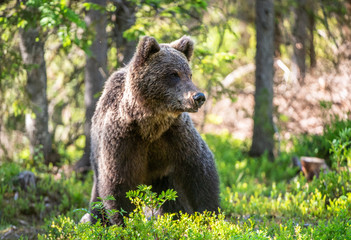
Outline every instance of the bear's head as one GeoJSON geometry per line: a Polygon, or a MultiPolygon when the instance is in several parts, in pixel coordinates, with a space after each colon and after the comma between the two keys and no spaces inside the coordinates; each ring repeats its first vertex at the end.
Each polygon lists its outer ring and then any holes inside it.
{"type": "Polygon", "coordinates": [[[131,89],[133,97],[143,106],[154,112],[164,112],[177,114],[183,112],[197,112],[206,100],[204,94],[198,90],[192,81],[192,73],[189,65],[189,61],[193,53],[194,43],[189,37],[185,36],[169,44],[159,44],[154,38],[146,36],[141,39],[139,43],[135,54],[129,65],[130,68],[127,83],[131,89]]]}

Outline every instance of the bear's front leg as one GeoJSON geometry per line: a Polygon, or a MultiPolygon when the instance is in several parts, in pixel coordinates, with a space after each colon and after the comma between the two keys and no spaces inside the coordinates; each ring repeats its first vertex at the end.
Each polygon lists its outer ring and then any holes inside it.
{"type": "MultiPolygon", "coordinates": [[[[115,210],[119,211],[123,209],[128,215],[134,208],[129,199],[126,198],[126,194],[129,190],[133,190],[139,185],[144,183],[144,177],[146,165],[146,158],[144,153],[145,151],[145,146],[140,142],[136,141],[136,139],[129,138],[125,138],[117,143],[119,144],[113,144],[114,142],[106,142],[104,146],[109,149],[104,149],[102,154],[100,155],[99,164],[99,187],[98,185],[99,196],[103,199],[103,203],[105,211],[111,210],[115,210]],[[116,200],[104,200],[109,196],[113,196],[116,200]]],[[[123,216],[119,213],[110,216],[109,222],[112,224],[123,224],[123,216]]]]}
{"type": "Polygon", "coordinates": [[[210,211],[218,213],[219,203],[219,178],[215,166],[213,159],[210,155],[204,154],[201,156],[194,154],[189,155],[185,155],[187,159],[183,159],[182,164],[178,166],[175,170],[174,177],[175,175],[176,188],[180,190],[184,195],[192,209],[193,212],[197,212],[210,211]]]}
{"type": "Polygon", "coordinates": [[[180,118],[180,121],[173,125],[168,134],[168,142],[171,147],[169,151],[172,151],[175,164],[174,179],[176,189],[181,192],[184,197],[188,202],[193,212],[202,212],[206,210],[218,213],[219,203],[219,179],[213,155],[207,145],[193,126],[188,114],[183,114],[182,118],[180,118]]]}
{"type": "Polygon", "coordinates": [[[135,188],[127,183],[115,184],[114,182],[106,180],[104,183],[106,187],[100,191],[100,195],[102,199],[105,199],[110,196],[114,196],[115,200],[103,200],[104,214],[105,221],[111,224],[115,224],[119,225],[123,224],[123,215],[119,212],[122,210],[128,213],[132,212],[134,208],[130,201],[126,197],[126,193],[130,190],[135,188]],[[110,215],[108,212],[112,210],[117,210],[118,212],[114,214],[110,215]]]}

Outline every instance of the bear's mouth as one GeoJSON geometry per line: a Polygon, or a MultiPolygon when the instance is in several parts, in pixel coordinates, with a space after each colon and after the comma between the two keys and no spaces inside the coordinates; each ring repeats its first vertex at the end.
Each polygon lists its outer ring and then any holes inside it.
{"type": "Polygon", "coordinates": [[[185,112],[194,113],[198,112],[198,109],[190,109],[185,112]]]}
{"type": "Polygon", "coordinates": [[[174,109],[175,112],[179,112],[180,113],[185,112],[194,113],[198,112],[199,108],[196,106],[188,106],[190,107],[186,107],[174,109]]]}
{"type": "Polygon", "coordinates": [[[185,108],[185,110],[183,111],[193,113],[199,112],[198,111],[201,107],[203,104],[197,104],[196,102],[192,102],[189,107],[185,108]]]}
{"type": "Polygon", "coordinates": [[[199,107],[196,106],[196,107],[189,108],[184,111],[186,112],[194,113],[198,112],[199,108],[199,107]]]}

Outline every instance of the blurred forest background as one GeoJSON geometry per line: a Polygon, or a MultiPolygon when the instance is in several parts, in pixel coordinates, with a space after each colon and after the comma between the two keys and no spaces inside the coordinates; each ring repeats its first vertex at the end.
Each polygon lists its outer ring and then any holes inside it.
{"type": "MultiPolygon", "coordinates": [[[[325,159],[330,168],[333,163],[332,140],[346,138],[339,144],[349,143],[351,134],[337,135],[346,126],[350,127],[351,93],[351,0],[345,0],[217,0],[109,0],[80,1],[60,0],[1,0],[0,5],[0,179],[1,185],[0,202],[3,209],[14,198],[20,202],[18,195],[25,189],[18,190],[14,178],[24,170],[34,172],[48,189],[23,200],[24,210],[0,210],[1,224],[7,232],[15,231],[8,228],[9,224],[29,226],[30,219],[41,222],[56,214],[70,211],[72,207],[87,205],[91,181],[84,185],[85,174],[89,172],[90,120],[105,81],[112,72],[128,63],[133,55],[139,38],[145,35],[153,36],[160,42],[168,43],[188,34],[196,43],[194,56],[191,62],[194,83],[206,92],[207,102],[197,114],[191,114],[197,128],[204,136],[215,153],[221,178],[222,190],[244,180],[236,161],[263,156],[268,162],[259,157],[248,161],[265,162],[264,168],[252,171],[252,177],[269,175],[276,164],[287,167],[266,183],[284,179],[295,174],[289,172],[292,155],[318,157],[325,159]],[[65,184],[67,189],[57,195],[46,193],[65,184]],[[60,207],[54,213],[48,214],[50,208],[57,203],[60,207]],[[231,155],[234,147],[241,150],[239,155],[231,155]],[[225,169],[229,164],[236,168],[231,172],[225,169]],[[32,206],[33,202],[41,202],[42,206],[32,206]],[[225,166],[221,161],[230,157],[225,166]],[[334,135],[326,140],[326,134],[334,135]],[[76,187],[67,191],[69,185],[76,187]]],[[[230,208],[227,201],[226,210],[244,216],[252,215],[230,208]]],[[[347,196],[350,185],[333,197],[347,196]]],[[[337,160],[344,159],[350,164],[350,150],[337,160]]],[[[246,189],[233,187],[229,195],[246,189]]],[[[351,147],[346,145],[339,151],[345,151],[351,147]]],[[[224,202],[227,194],[221,195],[224,202]]]]}

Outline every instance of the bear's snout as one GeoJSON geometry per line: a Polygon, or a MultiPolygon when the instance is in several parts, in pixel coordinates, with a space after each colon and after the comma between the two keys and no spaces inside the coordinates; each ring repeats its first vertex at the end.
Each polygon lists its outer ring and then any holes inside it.
{"type": "Polygon", "coordinates": [[[203,105],[206,100],[206,99],[205,95],[201,92],[196,93],[193,97],[193,99],[197,107],[198,108],[199,108],[203,105]]]}

